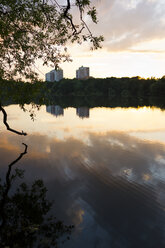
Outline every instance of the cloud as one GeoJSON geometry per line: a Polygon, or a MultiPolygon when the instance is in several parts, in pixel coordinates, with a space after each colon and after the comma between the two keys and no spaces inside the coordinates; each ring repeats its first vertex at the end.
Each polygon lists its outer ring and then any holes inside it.
{"type": "Polygon", "coordinates": [[[136,0],[132,1],[128,0],[94,0],[93,2],[96,6],[98,13],[99,23],[95,26],[91,26],[92,31],[95,27],[97,34],[104,34],[105,40],[103,47],[112,52],[121,51],[126,51],[132,48],[141,43],[151,41],[157,39],[165,39],[165,2],[161,0],[136,0]]]}
{"type": "Polygon", "coordinates": [[[126,50],[132,53],[150,53],[157,54],[162,53],[160,54],[165,53],[165,50],[158,50],[154,49],[156,50],[144,49],[128,49],[126,50]]]}
{"type": "MultiPolygon", "coordinates": [[[[96,244],[100,244],[102,248],[111,247],[143,247],[147,248],[154,247],[164,247],[165,243],[164,231],[165,215],[163,207],[165,204],[165,199],[164,195],[165,185],[162,179],[164,175],[165,149],[165,145],[157,142],[151,142],[143,141],[122,132],[109,132],[105,134],[99,134],[89,133],[89,140],[88,144],[79,139],[75,139],[71,138],[63,140],[59,140],[55,138],[49,138],[44,135],[31,135],[27,136],[28,152],[15,166],[26,170],[24,180],[31,181],[42,177],[48,189],[48,196],[54,200],[54,211],[58,218],[67,221],[67,223],[74,223],[79,236],[66,245],[66,247],[97,247],[96,244]],[[41,157],[34,155],[42,153],[41,157]]],[[[6,139],[2,139],[0,143],[4,150],[0,151],[1,163],[3,163],[7,154],[17,157],[20,154],[15,151],[15,146],[22,151],[22,146],[18,144],[19,137],[6,134],[6,139]],[[9,143],[9,148],[5,145],[9,143]],[[14,139],[16,143],[14,146],[14,139]]],[[[3,169],[7,170],[5,163],[3,169]]]]}

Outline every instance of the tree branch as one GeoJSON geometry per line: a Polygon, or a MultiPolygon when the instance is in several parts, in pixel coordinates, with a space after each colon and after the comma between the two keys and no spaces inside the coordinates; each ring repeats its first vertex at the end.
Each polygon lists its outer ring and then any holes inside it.
{"type": "Polygon", "coordinates": [[[68,12],[70,9],[71,5],[70,4],[70,0],[67,0],[67,6],[64,12],[64,17],[67,17],[68,12]]]}
{"type": "Polygon", "coordinates": [[[20,132],[11,128],[10,127],[8,123],[7,122],[7,114],[3,107],[2,107],[0,103],[0,111],[2,111],[3,115],[3,122],[5,125],[7,129],[8,130],[15,133],[19,135],[22,135],[26,136],[28,134],[24,132],[22,132],[24,131],[20,132]]]}

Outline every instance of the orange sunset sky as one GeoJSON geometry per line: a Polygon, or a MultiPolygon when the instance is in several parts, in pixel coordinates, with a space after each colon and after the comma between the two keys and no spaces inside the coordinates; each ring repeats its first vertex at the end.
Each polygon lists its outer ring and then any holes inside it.
{"type": "MultiPolygon", "coordinates": [[[[106,40],[102,43],[103,48],[95,51],[90,51],[89,44],[68,44],[68,51],[71,55],[73,62],[67,63],[63,63],[60,65],[64,72],[64,78],[74,78],[76,69],[82,65],[90,67],[90,75],[94,77],[99,77],[103,78],[112,76],[119,77],[130,76],[128,77],[136,76],[140,76],[145,78],[150,77],[162,77],[165,73],[165,0],[91,0],[92,4],[96,6],[98,14],[98,24],[93,24],[85,17],[88,24],[94,35],[103,35],[106,40]]],[[[36,67],[43,73],[39,75],[44,80],[44,74],[53,68],[43,67],[39,62],[36,67]]],[[[77,14],[76,10],[73,9],[73,15],[77,14]]],[[[64,4],[65,1],[58,1],[64,4]]]]}

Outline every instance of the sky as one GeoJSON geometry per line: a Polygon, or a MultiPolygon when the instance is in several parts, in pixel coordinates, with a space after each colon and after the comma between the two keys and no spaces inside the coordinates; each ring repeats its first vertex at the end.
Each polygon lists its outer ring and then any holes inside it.
{"type": "MultiPolygon", "coordinates": [[[[94,24],[90,21],[86,20],[91,30],[94,35],[103,35],[105,40],[102,44],[102,49],[91,51],[89,45],[84,43],[80,45],[76,44],[68,45],[68,51],[71,55],[73,61],[68,63],[63,63],[60,65],[64,72],[64,78],[74,78],[76,74],[76,69],[83,65],[84,66],[90,67],[90,75],[97,78],[116,77],[126,77],[139,76],[144,78],[153,77],[159,78],[165,75],[165,0],[92,0],[92,4],[96,6],[99,21],[98,24],[94,24]]],[[[53,68],[43,67],[38,65],[43,74],[41,76],[43,79],[45,73],[51,70],[53,68]]]]}

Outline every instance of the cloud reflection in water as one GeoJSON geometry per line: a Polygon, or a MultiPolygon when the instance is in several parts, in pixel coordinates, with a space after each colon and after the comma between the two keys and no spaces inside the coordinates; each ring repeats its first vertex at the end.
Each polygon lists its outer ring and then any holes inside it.
{"type": "MultiPolygon", "coordinates": [[[[71,247],[110,247],[114,248],[119,247],[124,248],[131,247],[160,248],[165,246],[164,228],[165,226],[165,197],[164,195],[165,189],[164,179],[165,175],[164,154],[165,146],[160,143],[143,141],[122,132],[109,132],[102,134],[89,133],[88,138],[88,145],[81,140],[71,138],[64,140],[60,140],[42,135],[29,135],[26,140],[29,145],[29,152],[25,160],[20,162],[21,167],[26,169],[25,179],[32,182],[36,177],[43,179],[48,189],[48,195],[50,199],[55,201],[56,214],[60,219],[64,219],[76,225],[75,235],[70,243],[71,247]]],[[[9,150],[6,144],[3,147],[3,137],[0,142],[0,154],[2,162],[7,160],[4,155],[13,153],[16,145],[19,138],[7,134],[5,142],[11,145],[9,150]],[[13,152],[11,148],[13,145],[13,152]]],[[[3,171],[3,165],[0,170],[3,171]]]]}

